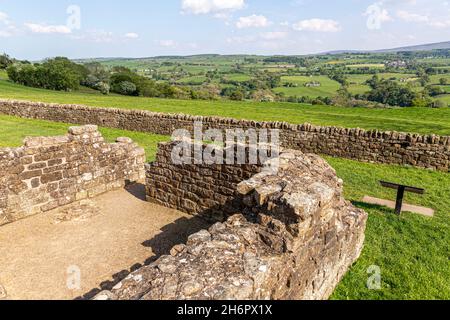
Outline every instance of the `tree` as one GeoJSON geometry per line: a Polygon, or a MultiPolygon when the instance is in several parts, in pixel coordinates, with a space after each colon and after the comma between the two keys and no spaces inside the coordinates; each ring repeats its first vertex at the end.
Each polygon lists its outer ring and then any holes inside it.
{"type": "Polygon", "coordinates": [[[58,57],[56,58],[47,60],[42,64],[28,64],[18,63],[11,65],[7,68],[7,72],[10,79],[15,82],[23,85],[48,89],[69,91],[78,89],[83,79],[87,76],[87,72],[83,66],[74,63],[66,58],[58,57]]]}
{"type": "Polygon", "coordinates": [[[366,81],[366,84],[372,88],[373,89],[377,88],[378,84],[379,86],[380,80],[378,76],[379,75],[374,75],[372,78],[366,81]]]}
{"type": "Polygon", "coordinates": [[[432,97],[433,97],[444,94],[447,92],[445,90],[438,86],[427,86],[425,90],[426,93],[432,97]]]}
{"type": "Polygon", "coordinates": [[[0,55],[0,69],[5,69],[12,64],[13,64],[14,61],[6,54],[2,54],[4,55],[0,55]]]}
{"type": "Polygon", "coordinates": [[[116,85],[115,89],[117,93],[124,95],[136,95],[137,89],[136,85],[133,83],[129,81],[123,81],[116,85]]]}
{"type": "Polygon", "coordinates": [[[99,82],[96,87],[96,89],[100,91],[102,94],[107,95],[110,93],[110,85],[108,83],[104,82],[99,82]]]}
{"type": "Polygon", "coordinates": [[[413,105],[413,100],[417,97],[416,93],[406,86],[402,86],[395,82],[387,80],[382,80],[368,93],[367,98],[368,100],[390,105],[392,106],[409,107],[413,105]]]}
{"type": "Polygon", "coordinates": [[[441,78],[440,80],[439,78],[439,83],[442,85],[447,85],[448,83],[448,79],[446,78],[441,78]]]}

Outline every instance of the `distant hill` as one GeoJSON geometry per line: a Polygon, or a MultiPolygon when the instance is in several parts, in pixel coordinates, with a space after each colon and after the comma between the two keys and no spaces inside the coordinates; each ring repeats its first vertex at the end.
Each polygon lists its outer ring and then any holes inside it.
{"type": "Polygon", "coordinates": [[[443,49],[450,49],[450,41],[446,41],[448,42],[444,42],[436,43],[419,45],[403,47],[390,49],[379,50],[373,51],[376,52],[388,53],[393,52],[402,52],[400,51],[406,52],[423,51],[427,51],[443,49]]]}
{"type": "Polygon", "coordinates": [[[406,52],[429,51],[443,49],[450,49],[450,41],[446,41],[448,42],[443,42],[427,44],[418,45],[401,47],[389,49],[371,50],[338,50],[326,52],[321,54],[335,55],[349,53],[387,53],[406,52]]]}

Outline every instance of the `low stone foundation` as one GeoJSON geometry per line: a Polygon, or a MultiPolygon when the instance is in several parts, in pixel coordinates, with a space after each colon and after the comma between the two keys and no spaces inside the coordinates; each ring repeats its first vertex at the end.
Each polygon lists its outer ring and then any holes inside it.
{"type": "Polygon", "coordinates": [[[305,155],[298,151],[283,151],[280,157],[280,167],[278,171],[265,170],[240,183],[236,182],[252,171],[237,167],[211,166],[209,173],[206,167],[201,167],[189,174],[192,169],[189,165],[172,166],[164,162],[170,144],[161,145],[158,161],[148,168],[147,178],[149,197],[162,203],[167,199],[167,204],[191,211],[209,209],[217,206],[216,201],[235,204],[234,209],[241,209],[226,220],[218,222],[209,229],[192,235],[186,244],[175,246],[168,256],[164,256],[152,264],[134,272],[110,291],[100,293],[95,299],[147,299],[151,300],[180,299],[327,299],[350,267],[360,255],[363,245],[367,214],[343,199],[343,181],[337,178],[335,171],[320,157],[313,155],[305,155]],[[196,204],[194,208],[185,208],[184,198],[196,204]],[[152,183],[151,177],[157,173],[161,178],[152,183]],[[187,185],[190,189],[182,192],[187,185]],[[194,190],[195,184],[201,188],[194,190]]]}
{"type": "Polygon", "coordinates": [[[145,151],[128,138],[118,138],[115,144],[106,143],[96,126],[71,127],[68,135],[57,137],[34,137],[25,139],[24,146],[17,148],[0,148],[0,225],[8,223],[36,214],[54,209],[82,199],[90,198],[114,189],[124,187],[127,181],[133,181],[144,180],[144,171],[145,151]]]}

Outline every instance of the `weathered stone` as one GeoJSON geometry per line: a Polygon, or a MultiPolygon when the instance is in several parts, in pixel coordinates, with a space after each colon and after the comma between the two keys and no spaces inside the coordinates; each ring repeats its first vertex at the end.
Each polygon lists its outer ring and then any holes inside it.
{"type": "MultiPolygon", "coordinates": [[[[111,292],[118,299],[129,299],[134,296],[143,299],[228,299],[235,300],[258,299],[327,299],[348,269],[359,256],[363,247],[365,226],[368,214],[343,199],[343,184],[334,171],[323,159],[314,155],[305,155],[298,151],[285,151],[280,156],[287,162],[277,171],[260,175],[258,165],[247,172],[252,179],[242,182],[244,166],[208,166],[208,174],[198,176],[191,180],[183,180],[185,169],[192,173],[200,170],[193,165],[171,165],[169,161],[171,144],[160,144],[157,162],[147,166],[148,199],[170,206],[183,203],[184,197],[197,197],[199,202],[205,203],[203,188],[213,191],[214,198],[224,189],[241,189],[247,196],[259,200],[248,207],[237,192],[227,198],[227,206],[232,203],[241,212],[231,216],[215,206],[206,207],[204,211],[194,213],[212,219],[211,211],[218,211],[216,215],[225,218],[225,223],[217,222],[208,231],[204,230],[190,236],[186,245],[177,245],[170,251],[171,255],[162,257],[155,263],[134,272],[111,292]],[[168,167],[171,179],[164,179],[165,183],[155,183],[168,167]],[[133,281],[133,277],[140,277],[140,282],[133,281]],[[167,202],[172,196],[177,201],[167,202]],[[217,177],[213,180],[208,179],[210,175],[217,177]]],[[[189,208],[179,207],[189,213],[189,208]]]]}
{"type": "Polygon", "coordinates": [[[35,214],[47,211],[118,188],[125,186],[127,181],[135,181],[143,179],[144,173],[144,150],[131,142],[126,144],[122,143],[110,144],[103,142],[96,126],[87,126],[83,127],[72,127],[68,135],[61,137],[37,137],[25,140],[27,145],[19,148],[0,148],[0,199],[0,225],[35,214]],[[81,141],[76,135],[82,136],[81,141]],[[9,157],[2,157],[5,153],[9,157]]]}

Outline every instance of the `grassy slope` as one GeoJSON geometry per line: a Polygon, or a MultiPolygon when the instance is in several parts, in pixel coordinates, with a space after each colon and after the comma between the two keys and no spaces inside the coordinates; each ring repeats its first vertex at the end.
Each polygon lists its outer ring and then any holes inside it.
{"type": "Polygon", "coordinates": [[[286,76],[281,78],[282,83],[294,83],[298,85],[298,87],[293,87],[289,88],[285,87],[280,87],[275,89],[275,92],[279,92],[283,93],[287,96],[306,96],[315,97],[322,96],[331,97],[336,94],[337,91],[340,87],[339,83],[331,79],[326,76],[315,76],[311,77],[303,76],[286,76]],[[317,81],[321,83],[321,87],[304,87],[305,84],[312,81],[317,81]]]}
{"type": "MultiPolygon", "coordinates": [[[[348,160],[327,157],[328,162],[337,170],[339,176],[344,179],[346,197],[370,214],[366,235],[367,239],[363,254],[339,286],[333,296],[334,299],[450,299],[450,267],[448,262],[450,247],[450,188],[450,175],[445,173],[388,165],[366,164],[348,160]],[[407,202],[415,204],[430,206],[437,210],[437,216],[433,219],[426,218],[406,213],[399,217],[393,215],[391,211],[380,207],[365,205],[359,202],[364,195],[368,195],[394,199],[394,193],[379,186],[376,182],[381,178],[427,188],[427,194],[423,197],[407,194],[407,202]],[[382,290],[374,291],[366,289],[367,269],[372,265],[380,266],[382,273],[382,290]]],[[[2,137],[0,146],[19,146],[24,136],[49,135],[59,135],[65,133],[69,125],[39,120],[30,120],[0,115],[0,133],[2,137]]],[[[166,141],[168,137],[118,130],[100,129],[109,142],[119,136],[129,136],[145,148],[149,160],[154,159],[157,141],[166,141]]]]}
{"type": "Polygon", "coordinates": [[[433,133],[443,135],[450,135],[450,108],[436,109],[415,108],[379,109],[344,108],[324,106],[315,106],[299,104],[281,103],[266,103],[219,101],[197,101],[141,98],[112,95],[104,96],[94,93],[75,93],[59,92],[30,88],[10,83],[4,80],[0,80],[0,98],[6,98],[59,103],[75,103],[103,107],[115,107],[133,109],[142,109],[160,112],[179,112],[196,115],[203,115],[208,116],[213,115],[245,119],[276,121],[285,121],[293,123],[301,123],[308,122],[318,125],[328,125],[346,127],[358,127],[368,129],[393,130],[429,134],[433,133]]]}
{"type": "Polygon", "coordinates": [[[333,299],[450,299],[450,266],[449,262],[450,250],[450,184],[450,174],[390,165],[365,164],[349,160],[326,158],[337,171],[339,175],[345,182],[345,190],[346,198],[369,213],[369,219],[366,234],[366,245],[361,257],[344,279],[333,295],[333,299]],[[406,202],[436,209],[436,217],[432,219],[404,212],[401,217],[392,214],[392,210],[376,206],[366,205],[360,202],[364,194],[389,199],[395,199],[395,192],[380,187],[377,181],[381,179],[427,188],[426,196],[407,195],[406,202]],[[382,291],[367,290],[368,269],[372,265],[380,266],[382,275],[382,291]]]}

